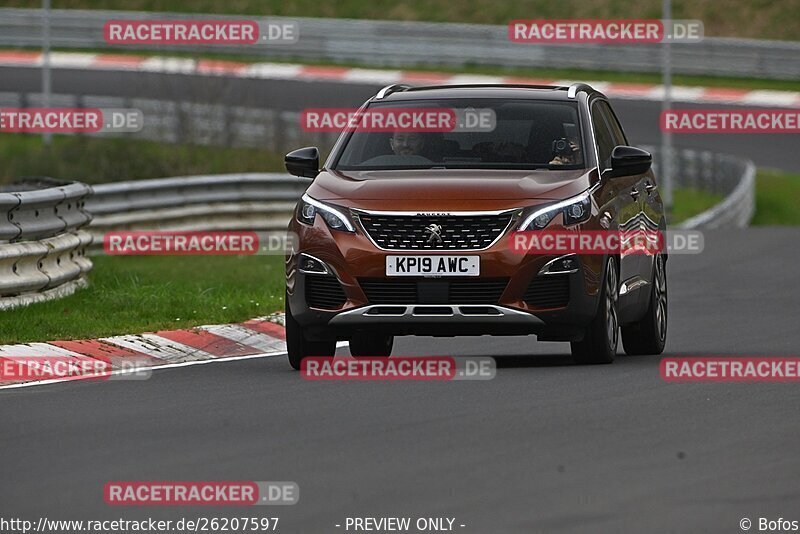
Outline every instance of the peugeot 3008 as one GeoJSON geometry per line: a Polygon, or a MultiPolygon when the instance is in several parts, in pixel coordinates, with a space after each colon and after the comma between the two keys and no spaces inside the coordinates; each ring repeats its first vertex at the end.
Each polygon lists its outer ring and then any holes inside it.
{"type": "Polygon", "coordinates": [[[298,203],[288,229],[298,237],[286,260],[286,329],[289,363],[297,370],[306,356],[333,356],[337,341],[348,340],[352,356],[389,357],[395,336],[536,335],[539,340],[570,342],[573,358],[580,363],[608,363],[614,360],[620,338],[627,354],[657,354],[663,352],[667,328],[666,253],[638,254],[611,253],[521,254],[512,247],[515,232],[626,230],[633,227],[665,231],[665,214],[648,152],[631,146],[606,96],[585,84],[568,86],[480,85],[414,87],[392,84],[361,106],[359,113],[395,109],[492,110],[492,128],[399,135],[380,128],[346,127],[321,170],[316,147],[301,148],[286,155],[285,164],[291,174],[314,179],[298,203]]]}

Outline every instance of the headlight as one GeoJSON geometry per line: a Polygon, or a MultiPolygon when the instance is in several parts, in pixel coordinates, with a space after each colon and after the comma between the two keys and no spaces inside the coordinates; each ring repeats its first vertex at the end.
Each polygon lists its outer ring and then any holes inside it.
{"type": "Polygon", "coordinates": [[[335,230],[351,232],[355,231],[354,227],[347,216],[342,212],[331,206],[318,201],[305,194],[301,198],[297,214],[297,217],[300,222],[309,225],[313,225],[315,217],[318,213],[330,228],[335,230]]]}
{"type": "Polygon", "coordinates": [[[519,231],[534,230],[544,229],[558,213],[562,214],[564,221],[564,225],[571,225],[586,221],[591,215],[591,188],[577,196],[551,205],[540,208],[534,208],[524,219],[519,228],[519,231]]]}

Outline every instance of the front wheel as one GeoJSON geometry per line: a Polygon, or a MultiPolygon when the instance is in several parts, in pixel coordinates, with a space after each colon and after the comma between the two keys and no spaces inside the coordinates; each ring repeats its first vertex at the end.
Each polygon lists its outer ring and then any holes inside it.
{"type": "Polygon", "coordinates": [[[638,322],[622,327],[622,339],[625,352],[629,355],[657,355],[662,353],[665,346],[667,327],[667,292],[666,267],[663,255],[659,254],[655,257],[653,278],[651,286],[650,303],[644,317],[638,322]]]}
{"type": "Polygon", "coordinates": [[[619,327],[617,311],[618,291],[619,287],[616,263],[615,258],[611,257],[606,261],[605,273],[600,293],[600,300],[597,313],[587,329],[582,341],[571,343],[571,350],[573,358],[578,364],[604,364],[613,362],[617,349],[619,334],[619,327]]]}
{"type": "Polygon", "coordinates": [[[293,369],[297,370],[301,369],[303,359],[315,356],[324,356],[331,357],[335,355],[336,345],[336,340],[309,341],[305,336],[302,326],[296,321],[291,312],[287,295],[285,303],[285,328],[286,334],[287,354],[289,363],[293,369]]]}

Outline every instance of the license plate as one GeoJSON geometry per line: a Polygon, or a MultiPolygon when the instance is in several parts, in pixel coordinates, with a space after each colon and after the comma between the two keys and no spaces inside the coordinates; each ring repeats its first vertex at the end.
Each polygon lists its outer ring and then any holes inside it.
{"type": "Polygon", "coordinates": [[[386,256],[386,276],[480,276],[480,261],[479,256],[426,255],[386,256]]]}

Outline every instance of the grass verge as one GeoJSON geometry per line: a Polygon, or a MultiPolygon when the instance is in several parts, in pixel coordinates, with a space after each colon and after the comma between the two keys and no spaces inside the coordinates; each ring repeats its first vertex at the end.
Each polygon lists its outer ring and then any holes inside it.
{"type": "Polygon", "coordinates": [[[187,175],[245,172],[283,171],[283,156],[260,149],[215,147],[192,145],[179,145],[122,138],[106,138],[71,136],[54,136],[51,146],[45,148],[39,135],[0,134],[0,183],[7,183],[28,176],[50,176],[55,178],[93,183],[187,175]]]}
{"type": "Polygon", "coordinates": [[[83,339],[122,334],[192,327],[201,325],[238,322],[283,309],[283,258],[276,256],[156,256],[143,257],[99,256],[93,258],[95,268],[90,274],[90,287],[66,298],[0,313],[0,343],[14,343],[66,339],[83,339]]]}
{"type": "Polygon", "coordinates": [[[800,175],[774,170],[758,169],[756,179],[756,212],[751,225],[800,225],[800,212],[796,205],[796,199],[800,198],[800,175]]]}
{"type": "Polygon", "coordinates": [[[693,189],[675,189],[673,192],[673,207],[671,215],[668,220],[670,225],[675,225],[680,223],[692,216],[696,215],[712,207],[723,199],[722,195],[716,194],[701,190],[693,189]]]}

